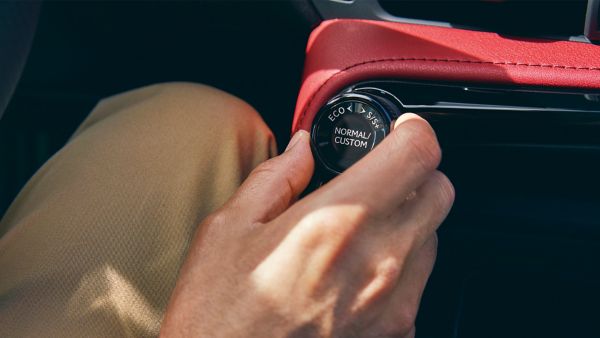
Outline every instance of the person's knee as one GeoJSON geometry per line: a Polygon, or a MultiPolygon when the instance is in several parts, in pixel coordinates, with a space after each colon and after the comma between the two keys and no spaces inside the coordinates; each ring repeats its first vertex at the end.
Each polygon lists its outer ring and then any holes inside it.
{"type": "Polygon", "coordinates": [[[229,127],[266,128],[263,120],[253,107],[241,99],[221,90],[206,85],[187,82],[171,82],[153,85],[145,88],[156,92],[156,98],[164,108],[163,112],[166,114],[176,114],[181,118],[186,120],[191,117],[197,117],[197,115],[201,115],[203,126],[212,125],[217,129],[229,127]]]}
{"type": "Polygon", "coordinates": [[[100,121],[113,118],[121,120],[120,125],[126,128],[126,122],[134,121],[137,126],[153,128],[159,134],[171,134],[180,140],[188,135],[196,135],[203,132],[208,137],[219,139],[234,135],[242,138],[246,136],[253,137],[257,135],[273,139],[272,133],[255,109],[243,100],[221,90],[205,85],[186,82],[171,82],[152,85],[133,90],[107,98],[101,101],[91,115],[82,125],[77,133],[100,121]]]}

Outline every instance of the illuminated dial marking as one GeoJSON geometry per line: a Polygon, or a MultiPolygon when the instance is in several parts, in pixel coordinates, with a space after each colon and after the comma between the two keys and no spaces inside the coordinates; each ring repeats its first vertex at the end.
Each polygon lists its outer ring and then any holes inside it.
{"type": "Polygon", "coordinates": [[[389,133],[390,118],[375,104],[363,98],[345,98],[326,107],[318,114],[313,129],[313,139],[316,155],[330,171],[338,173],[343,171],[362,158],[389,133]]]}

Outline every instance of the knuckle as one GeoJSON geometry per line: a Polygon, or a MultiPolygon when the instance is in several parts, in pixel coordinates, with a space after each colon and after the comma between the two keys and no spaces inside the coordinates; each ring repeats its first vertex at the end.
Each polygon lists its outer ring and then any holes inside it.
{"type": "Polygon", "coordinates": [[[351,239],[359,227],[365,220],[364,213],[359,210],[354,210],[342,207],[344,210],[338,209],[338,207],[327,207],[311,212],[302,219],[298,226],[302,229],[304,234],[302,243],[305,247],[313,249],[322,245],[342,245],[351,239]]]}
{"type": "Polygon", "coordinates": [[[221,209],[210,214],[202,221],[198,228],[200,232],[204,234],[203,236],[207,236],[214,239],[219,238],[223,235],[223,229],[226,229],[231,222],[231,216],[226,209],[221,209]]]}
{"type": "Polygon", "coordinates": [[[210,214],[201,222],[207,226],[216,227],[226,224],[227,220],[227,218],[224,214],[224,213],[220,211],[217,211],[210,214]]]}
{"type": "Polygon", "coordinates": [[[445,211],[449,210],[452,206],[455,198],[455,191],[453,186],[449,179],[442,173],[436,170],[431,178],[435,180],[435,185],[437,189],[436,200],[438,204],[440,210],[445,211]]]}
{"type": "Polygon", "coordinates": [[[405,247],[403,253],[404,255],[408,256],[410,255],[421,247],[431,234],[432,229],[429,225],[421,224],[416,224],[409,227],[404,231],[402,233],[402,237],[405,243],[405,247]]]}
{"type": "Polygon", "coordinates": [[[341,232],[338,227],[333,226],[325,222],[311,222],[307,223],[305,227],[299,243],[304,250],[308,252],[312,252],[323,246],[325,244],[334,242],[335,239],[342,237],[341,232]]]}
{"type": "Polygon", "coordinates": [[[403,265],[402,261],[396,258],[391,258],[377,264],[375,271],[375,276],[381,283],[384,288],[388,288],[394,286],[400,275],[402,270],[403,265]]]}
{"type": "MultiPolygon", "coordinates": [[[[410,235],[406,240],[412,244],[420,246],[426,241],[430,239],[445,218],[452,206],[454,201],[454,189],[448,178],[442,173],[438,171],[434,171],[429,177],[426,183],[423,191],[424,197],[423,203],[427,206],[427,210],[422,222],[417,222],[418,226],[411,226],[406,229],[410,235]]],[[[437,237],[433,239],[433,247],[434,253],[437,246],[437,237]]]]}
{"type": "Polygon", "coordinates": [[[405,122],[400,125],[402,129],[400,133],[407,143],[411,151],[412,155],[422,166],[425,170],[430,171],[436,169],[440,162],[442,154],[435,133],[429,123],[423,119],[412,119],[405,122]]]}

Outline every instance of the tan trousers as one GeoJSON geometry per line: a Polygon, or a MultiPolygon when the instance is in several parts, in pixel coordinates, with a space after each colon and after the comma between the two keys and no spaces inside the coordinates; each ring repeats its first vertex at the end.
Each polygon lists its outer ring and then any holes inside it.
{"type": "Polygon", "coordinates": [[[0,223],[0,313],[0,337],[108,337],[157,335],[162,317],[193,232],[204,217],[224,203],[256,165],[275,154],[276,149],[272,133],[254,110],[244,102],[216,89],[194,84],[172,83],[151,86],[118,95],[101,101],[67,144],[34,175],[20,193],[0,223]]]}

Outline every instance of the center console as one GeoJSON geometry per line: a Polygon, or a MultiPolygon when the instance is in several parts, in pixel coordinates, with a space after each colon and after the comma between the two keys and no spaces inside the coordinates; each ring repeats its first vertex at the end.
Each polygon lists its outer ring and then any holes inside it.
{"type": "Polygon", "coordinates": [[[359,20],[333,20],[324,22],[313,32],[308,43],[303,83],[298,98],[293,128],[309,130],[317,168],[312,189],[317,188],[358,161],[393,131],[393,122],[400,115],[409,112],[422,116],[434,127],[443,151],[441,169],[453,183],[457,193],[454,208],[438,232],[440,238],[437,264],[426,289],[417,321],[417,337],[453,338],[490,337],[592,337],[600,294],[600,268],[600,158],[600,46],[579,42],[507,37],[494,33],[400,23],[359,20]]]}

